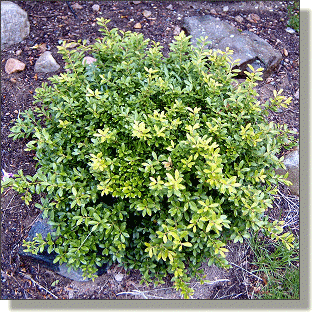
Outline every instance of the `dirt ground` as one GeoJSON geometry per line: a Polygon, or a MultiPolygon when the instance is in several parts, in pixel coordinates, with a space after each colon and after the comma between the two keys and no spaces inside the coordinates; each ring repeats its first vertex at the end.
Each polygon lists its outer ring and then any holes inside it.
{"type": "MultiPolygon", "coordinates": [[[[196,1],[69,1],[70,5],[78,4],[82,7],[70,9],[67,1],[13,1],[28,13],[30,25],[30,35],[22,42],[2,50],[1,55],[1,168],[8,172],[16,173],[21,168],[25,174],[35,174],[35,162],[31,153],[24,151],[25,141],[14,141],[8,137],[11,128],[19,112],[31,108],[35,89],[55,73],[39,74],[34,72],[34,64],[42,52],[34,46],[44,44],[62,68],[56,74],[63,71],[64,63],[56,48],[60,40],[71,40],[86,39],[92,43],[100,35],[96,21],[96,17],[103,17],[111,20],[108,26],[126,30],[140,32],[152,40],[160,42],[166,52],[175,32],[180,29],[184,16],[210,14],[230,23],[243,30],[249,30],[266,40],[283,55],[283,59],[277,70],[267,79],[258,85],[259,98],[263,101],[272,96],[272,90],[282,88],[284,95],[293,97],[290,107],[283,112],[270,112],[269,120],[279,123],[285,123],[299,135],[299,32],[293,34],[286,32],[288,17],[287,7],[290,1],[250,1],[246,2],[196,1]],[[25,63],[27,67],[22,72],[11,74],[5,72],[5,63],[10,58],[15,58],[25,63]],[[251,12],[259,15],[260,20],[255,23],[246,19],[251,12]],[[241,24],[234,19],[239,14],[244,18],[241,24]],[[152,12],[148,19],[143,14],[144,9],[152,12]],[[99,12],[92,9],[93,4],[100,4],[99,12]],[[135,29],[136,22],[141,24],[141,29],[135,29]],[[228,12],[223,11],[224,6],[228,6],[228,12]]],[[[76,282],[59,275],[30,260],[19,256],[18,250],[31,227],[41,213],[35,208],[33,203],[27,207],[18,194],[11,190],[6,190],[1,197],[1,299],[174,299],[182,298],[171,287],[170,281],[161,287],[146,287],[139,284],[139,271],[126,272],[115,264],[105,274],[97,278],[95,282],[76,282]]],[[[230,272],[226,272],[215,267],[204,266],[207,277],[213,283],[205,285],[192,284],[195,290],[195,299],[252,299],[257,291],[264,289],[263,275],[259,274],[260,280],[249,272],[254,269],[252,252],[247,244],[240,245],[230,245],[230,254],[228,258],[234,265],[230,272]]],[[[287,198],[298,203],[298,198],[291,195],[284,186],[281,190],[285,198],[277,197],[274,208],[270,212],[270,217],[276,217],[281,210],[285,212],[288,207],[287,198]]],[[[298,233],[299,221],[295,221],[294,230],[298,233]]]]}

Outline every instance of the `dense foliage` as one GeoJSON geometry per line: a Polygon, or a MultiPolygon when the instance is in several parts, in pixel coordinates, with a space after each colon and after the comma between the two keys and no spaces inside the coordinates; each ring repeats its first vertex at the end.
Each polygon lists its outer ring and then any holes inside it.
{"type": "Polygon", "coordinates": [[[209,258],[209,264],[228,267],[225,255],[227,241],[241,242],[250,237],[251,231],[264,230],[270,237],[283,241],[289,249],[293,240],[291,235],[282,231],[281,222],[269,223],[265,211],[271,206],[278,182],[286,182],[284,177],[276,174],[275,169],[283,167],[282,160],[276,157],[282,145],[291,146],[290,135],[286,127],[264,121],[267,109],[285,106],[291,102],[274,91],[275,97],[262,108],[256,98],[255,81],[260,80],[261,69],[247,74],[247,80],[239,85],[234,79],[237,74],[229,52],[214,52],[206,49],[206,39],[200,39],[196,48],[190,46],[190,38],[182,32],[170,46],[168,57],[163,56],[159,43],[151,43],[140,34],[108,29],[105,19],[98,19],[104,37],[89,45],[84,41],[78,41],[77,45],[64,43],[58,49],[66,62],[65,73],[50,78],[52,85],[45,83],[36,90],[35,101],[36,107],[20,114],[12,130],[14,139],[30,137],[26,150],[35,150],[38,167],[35,176],[24,176],[22,170],[3,184],[21,192],[28,205],[34,193],[41,194],[41,203],[37,204],[55,231],[43,240],[40,235],[32,241],[24,244],[28,250],[35,253],[45,250],[57,252],[55,262],[64,263],[73,268],[81,268],[85,276],[94,279],[97,267],[105,263],[117,263],[127,268],[139,269],[146,281],[159,281],[170,274],[175,287],[186,297],[193,293],[187,284],[191,277],[201,274],[200,267],[202,262],[209,258]],[[82,64],[83,58],[89,54],[97,60],[91,64],[82,64]]]}

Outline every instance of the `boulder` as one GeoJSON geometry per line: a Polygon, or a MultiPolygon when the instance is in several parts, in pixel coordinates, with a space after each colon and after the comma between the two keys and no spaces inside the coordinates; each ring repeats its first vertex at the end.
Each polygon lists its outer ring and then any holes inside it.
{"type": "Polygon", "coordinates": [[[1,1],[1,47],[4,48],[9,46],[20,42],[29,35],[30,29],[30,25],[28,19],[27,13],[16,4],[10,1],[1,1]]]}
{"type": "Polygon", "coordinates": [[[34,71],[37,72],[41,72],[46,73],[53,72],[57,71],[60,67],[60,66],[55,60],[52,56],[51,52],[50,51],[46,51],[39,57],[35,64],[34,71]]]}
{"type": "MultiPolygon", "coordinates": [[[[69,268],[66,263],[59,265],[59,263],[52,263],[57,255],[54,251],[48,254],[46,250],[36,255],[28,252],[24,252],[25,247],[20,247],[19,252],[19,256],[30,258],[38,263],[44,267],[53,271],[65,277],[75,281],[83,282],[92,280],[88,279],[84,279],[81,269],[77,270],[72,269],[68,271],[69,268]]],[[[41,234],[43,239],[45,239],[48,233],[52,233],[53,231],[52,226],[48,225],[47,221],[43,219],[39,219],[38,221],[34,223],[30,230],[26,239],[26,241],[32,241],[38,232],[41,234]]],[[[106,264],[99,267],[97,274],[99,276],[105,273],[110,266],[106,264]]]]}
{"type": "Polygon", "coordinates": [[[292,182],[292,185],[288,187],[292,194],[299,196],[299,147],[298,147],[294,149],[284,157],[284,159],[283,163],[286,167],[286,170],[281,168],[277,170],[277,174],[283,174],[289,173],[287,179],[292,182]]]}
{"type": "Polygon", "coordinates": [[[25,68],[25,64],[17,59],[9,58],[6,63],[5,66],[5,71],[7,74],[11,74],[16,72],[23,71],[25,68]]]}
{"type": "Polygon", "coordinates": [[[253,33],[248,31],[241,32],[237,29],[226,22],[213,17],[209,15],[204,16],[195,16],[184,18],[183,27],[186,31],[186,33],[192,36],[191,42],[195,47],[197,44],[196,39],[207,36],[209,38],[206,40],[212,42],[207,47],[208,49],[226,51],[227,46],[228,48],[234,51],[232,57],[233,60],[240,59],[239,63],[236,63],[237,67],[243,71],[251,71],[248,66],[250,63],[255,69],[264,67],[263,76],[265,80],[278,66],[282,58],[281,53],[273,48],[271,45],[264,40],[253,33]]]}

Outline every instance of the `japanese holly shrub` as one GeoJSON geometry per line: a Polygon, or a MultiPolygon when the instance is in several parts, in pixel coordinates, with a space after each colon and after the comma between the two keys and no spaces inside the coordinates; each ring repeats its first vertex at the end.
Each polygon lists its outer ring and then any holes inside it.
{"type": "Polygon", "coordinates": [[[283,233],[282,221],[269,223],[265,211],[271,206],[279,182],[288,183],[283,176],[276,174],[275,169],[285,166],[277,156],[282,146],[289,147],[293,144],[286,126],[266,122],[267,108],[276,110],[281,106],[287,106],[291,101],[278,93],[262,107],[256,97],[256,81],[260,79],[261,69],[247,73],[247,79],[239,85],[234,79],[238,72],[229,56],[232,52],[214,52],[206,49],[206,39],[199,39],[197,48],[190,45],[190,37],[182,32],[170,46],[168,58],[162,54],[160,45],[144,39],[142,34],[120,31],[116,29],[108,30],[106,19],[97,19],[104,37],[90,45],[82,41],[57,47],[66,62],[66,73],[50,77],[51,85],[45,83],[36,91],[34,108],[20,114],[12,130],[13,139],[30,137],[26,150],[34,151],[38,166],[34,176],[24,175],[22,170],[3,184],[21,192],[27,205],[32,199],[32,194],[39,194],[41,201],[36,205],[55,230],[44,239],[39,235],[30,242],[24,242],[27,251],[36,253],[46,250],[57,253],[55,263],[66,263],[70,268],[81,269],[86,277],[94,279],[98,267],[105,263],[117,263],[128,269],[140,269],[144,281],[163,281],[163,277],[170,275],[175,288],[188,298],[193,291],[186,283],[195,276],[202,280],[200,266],[207,258],[209,263],[228,268],[226,245],[228,241],[241,242],[255,231],[262,230],[273,239],[283,241],[289,249],[293,240],[292,234],[283,233]],[[91,64],[82,64],[83,58],[89,54],[97,60],[91,64]]]}

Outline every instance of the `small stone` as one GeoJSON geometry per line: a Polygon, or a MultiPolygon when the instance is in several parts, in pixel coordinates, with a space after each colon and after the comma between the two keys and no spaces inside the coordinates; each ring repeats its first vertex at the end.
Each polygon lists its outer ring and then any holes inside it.
{"type": "Polygon", "coordinates": [[[145,10],[143,12],[144,17],[148,18],[149,17],[152,15],[151,11],[145,10]]]}
{"type": "Polygon", "coordinates": [[[134,2],[132,3],[136,5],[141,3],[141,1],[132,1],[134,2]]]}
{"type": "Polygon", "coordinates": [[[94,4],[92,7],[92,10],[97,12],[98,11],[100,10],[100,6],[98,4],[94,4]]]}
{"type": "Polygon", "coordinates": [[[135,24],[134,27],[136,29],[141,29],[141,27],[142,27],[140,23],[139,22],[135,24]]]}
{"type": "Polygon", "coordinates": [[[238,15],[235,17],[235,19],[238,23],[242,23],[244,19],[244,18],[238,15]]]}
{"type": "Polygon", "coordinates": [[[172,4],[168,5],[166,8],[169,10],[173,10],[173,8],[172,4]]]}
{"type": "Polygon", "coordinates": [[[121,282],[124,277],[124,275],[120,273],[116,275],[115,276],[115,280],[119,282],[121,282]]]}
{"type": "Polygon", "coordinates": [[[22,53],[22,50],[17,50],[15,54],[18,56],[22,53]]]}
{"type": "Polygon", "coordinates": [[[52,55],[50,51],[46,51],[39,57],[35,64],[34,72],[41,72],[46,73],[53,72],[57,71],[60,67],[60,66],[55,60],[52,55]]]}
{"type": "Polygon", "coordinates": [[[82,63],[83,65],[87,64],[89,65],[95,62],[97,60],[94,58],[89,56],[85,56],[87,57],[84,57],[82,63]]]}
{"type": "Polygon", "coordinates": [[[283,54],[286,56],[288,56],[288,53],[286,49],[284,48],[283,50],[283,54]]]}
{"type": "Polygon", "coordinates": [[[210,10],[210,13],[214,15],[217,15],[217,13],[215,9],[214,8],[210,10]]]}
{"type": "Polygon", "coordinates": [[[299,94],[299,88],[294,95],[295,98],[298,99],[299,99],[300,95],[299,94]]]}
{"type": "Polygon", "coordinates": [[[16,72],[23,71],[25,68],[25,64],[17,59],[9,58],[6,63],[5,67],[5,71],[8,75],[9,74],[16,72]]]}
{"type": "Polygon", "coordinates": [[[291,34],[295,33],[295,30],[289,27],[287,27],[286,29],[286,33],[287,32],[291,34]]]}
{"type": "Polygon", "coordinates": [[[224,6],[223,8],[223,12],[227,12],[229,9],[229,7],[228,6],[224,6]]]}
{"type": "Polygon", "coordinates": [[[18,81],[14,78],[10,78],[10,80],[12,83],[16,83],[18,81]]]}
{"type": "Polygon", "coordinates": [[[176,36],[180,34],[181,32],[181,28],[179,26],[175,26],[174,31],[173,29],[173,34],[176,36]]]}
{"type": "Polygon", "coordinates": [[[73,4],[70,6],[74,9],[82,9],[83,7],[77,3],[73,4]]]}

